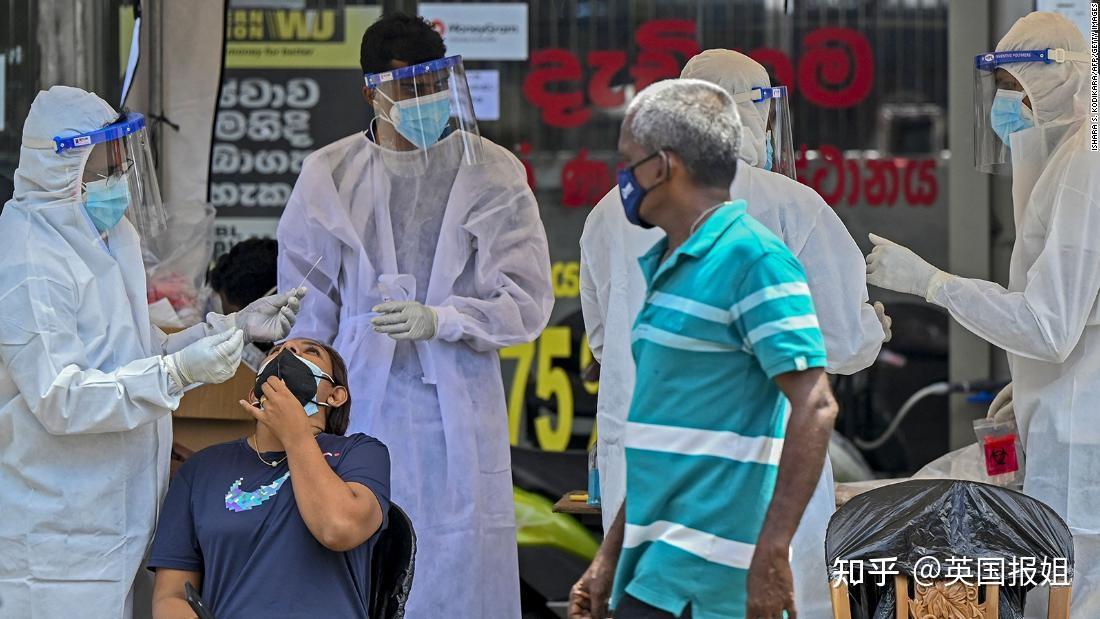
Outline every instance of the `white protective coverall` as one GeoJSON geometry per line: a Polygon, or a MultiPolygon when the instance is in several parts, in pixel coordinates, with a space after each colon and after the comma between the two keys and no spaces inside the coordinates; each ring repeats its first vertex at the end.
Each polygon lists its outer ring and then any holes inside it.
{"type": "Polygon", "coordinates": [[[320,258],[292,335],[332,343],[347,362],[353,405],[348,431],[374,435],[389,447],[392,461],[392,500],[410,513],[417,535],[416,581],[407,610],[407,617],[512,618],[520,616],[518,566],[506,409],[498,349],[533,340],[547,324],[553,304],[548,248],[537,205],[520,164],[511,153],[484,139],[481,165],[459,164],[461,143],[456,131],[425,151],[384,151],[362,132],[336,142],[308,156],[278,228],[280,290],[297,285],[310,266],[320,258]],[[439,318],[436,338],[425,342],[398,342],[373,330],[371,308],[385,300],[416,300],[432,308],[439,318]]]}
{"type": "Polygon", "coordinates": [[[53,135],[69,136],[97,129],[115,120],[118,114],[101,98],[75,88],[56,86],[36,97],[25,123],[14,192],[0,218],[0,436],[0,616],[24,618],[87,617],[130,617],[131,590],[152,536],[160,504],[167,484],[172,431],[170,412],[178,406],[180,391],[170,387],[162,354],[197,339],[196,331],[170,341],[149,322],[145,275],[138,233],[125,217],[103,242],[83,208],[80,182],[90,147],[54,153],[53,135]]]}
{"type": "MultiPolygon", "coordinates": [[[[739,165],[731,189],[731,198],[747,200],[749,214],[782,239],[804,266],[826,344],[828,372],[848,375],[870,366],[876,358],[885,335],[873,307],[869,305],[862,254],[836,213],[811,189],[787,177],[761,169],[765,159],[766,116],[761,104],[750,102],[737,104],[745,132],[739,157],[745,165],[739,165]]],[[[581,299],[586,328],[594,357],[602,363],[597,407],[598,439],[597,450],[605,531],[624,499],[626,482],[623,432],[634,387],[634,370],[630,331],[645,299],[645,281],[637,261],[664,233],[658,229],[646,230],[628,223],[616,187],[601,200],[587,219],[581,239],[581,299]]],[[[835,507],[831,466],[827,462],[792,545],[798,616],[814,619],[832,616],[824,555],[825,530],[835,507]]],[[[747,56],[727,50],[708,50],[690,60],[681,76],[711,81],[733,94],[771,83],[765,69],[747,56]]]]}
{"type": "MultiPolygon", "coordinates": [[[[1016,238],[1011,257],[1008,290],[993,282],[951,276],[936,279],[927,299],[946,308],[955,320],[982,338],[1007,351],[1013,382],[1013,408],[1027,451],[1024,492],[1050,505],[1069,525],[1076,545],[1072,617],[1100,617],[1100,410],[1100,305],[1100,153],[1089,151],[1089,66],[1081,62],[1050,63],[1022,62],[1001,65],[1018,79],[1030,101],[1035,127],[1010,134],[1016,238]]],[[[997,51],[1057,48],[1086,53],[1089,49],[1075,24],[1055,13],[1034,13],[1018,20],[997,46],[997,51]]],[[[1028,599],[1028,617],[1045,617],[1045,589],[1039,589],[1028,599]]]]}

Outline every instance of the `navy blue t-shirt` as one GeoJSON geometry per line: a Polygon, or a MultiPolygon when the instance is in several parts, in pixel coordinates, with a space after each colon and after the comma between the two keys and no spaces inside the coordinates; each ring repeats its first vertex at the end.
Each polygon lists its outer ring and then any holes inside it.
{"type": "MultiPolygon", "coordinates": [[[[378,534],[350,552],[336,552],[323,547],[309,531],[297,508],[287,462],[274,468],[262,462],[244,439],[209,447],[188,458],[170,485],[152,545],[149,569],[166,568],[203,573],[201,594],[216,617],[251,618],[366,617],[370,590],[370,556],[378,534]]],[[[386,514],[389,506],[390,461],[387,448],[379,441],[360,433],[344,437],[321,433],[316,438],[325,458],[343,481],[360,483],[372,491],[386,514]]],[[[270,463],[285,457],[284,452],[265,452],[262,457],[270,463]]]]}

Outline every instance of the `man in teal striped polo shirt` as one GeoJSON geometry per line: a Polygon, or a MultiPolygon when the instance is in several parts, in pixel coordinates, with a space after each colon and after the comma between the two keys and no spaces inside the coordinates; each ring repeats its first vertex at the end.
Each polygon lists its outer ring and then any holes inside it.
{"type": "Polygon", "coordinates": [[[590,569],[572,591],[570,617],[606,617],[609,597],[617,619],[692,617],[696,619],[795,617],[790,542],[820,474],[837,409],[824,376],[825,350],[802,267],[779,239],[745,213],[745,201],[729,202],[729,189],[736,166],[742,125],[731,97],[716,85],[696,80],[670,80],[649,87],[632,102],[622,126],[619,148],[628,165],[620,172],[619,187],[628,220],[643,227],[660,226],[668,235],[640,260],[648,285],[647,300],[632,330],[637,379],[625,435],[627,466],[627,498],[590,569]]]}

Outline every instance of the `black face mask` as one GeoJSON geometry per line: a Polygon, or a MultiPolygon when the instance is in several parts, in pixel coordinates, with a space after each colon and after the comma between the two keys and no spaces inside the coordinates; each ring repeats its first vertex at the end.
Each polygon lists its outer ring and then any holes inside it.
{"type": "Polygon", "coordinates": [[[317,414],[320,404],[315,401],[320,380],[326,380],[334,384],[333,380],[314,364],[296,355],[288,349],[284,349],[262,367],[257,377],[254,389],[254,396],[260,401],[263,397],[262,387],[271,376],[279,377],[305,409],[308,415],[317,414]]]}

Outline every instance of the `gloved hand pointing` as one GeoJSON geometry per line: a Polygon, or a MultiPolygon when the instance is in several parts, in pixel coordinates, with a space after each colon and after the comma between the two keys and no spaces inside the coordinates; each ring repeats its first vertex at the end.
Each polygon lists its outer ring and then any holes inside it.
{"type": "Polygon", "coordinates": [[[907,248],[871,233],[868,237],[875,246],[866,259],[867,265],[867,284],[927,298],[933,280],[947,276],[907,248]]]}
{"type": "Polygon", "coordinates": [[[396,301],[383,303],[374,307],[373,311],[382,314],[371,321],[376,332],[387,334],[394,340],[403,340],[420,341],[432,339],[436,334],[438,317],[433,309],[415,301],[396,301]]]}
{"type": "Polygon", "coordinates": [[[242,310],[233,315],[235,327],[243,330],[247,342],[274,342],[286,338],[294,324],[303,298],[307,289],[302,287],[284,293],[267,296],[254,301],[242,310]]]}
{"type": "Polygon", "coordinates": [[[884,305],[882,302],[876,301],[873,305],[877,317],[884,332],[885,336],[883,340],[884,343],[889,342],[892,338],[892,318],[886,314],[884,305]]]}
{"type": "Polygon", "coordinates": [[[172,355],[164,357],[168,372],[179,388],[183,388],[195,383],[214,384],[225,382],[234,376],[241,359],[244,343],[244,333],[238,329],[232,329],[200,339],[172,355]]]}

